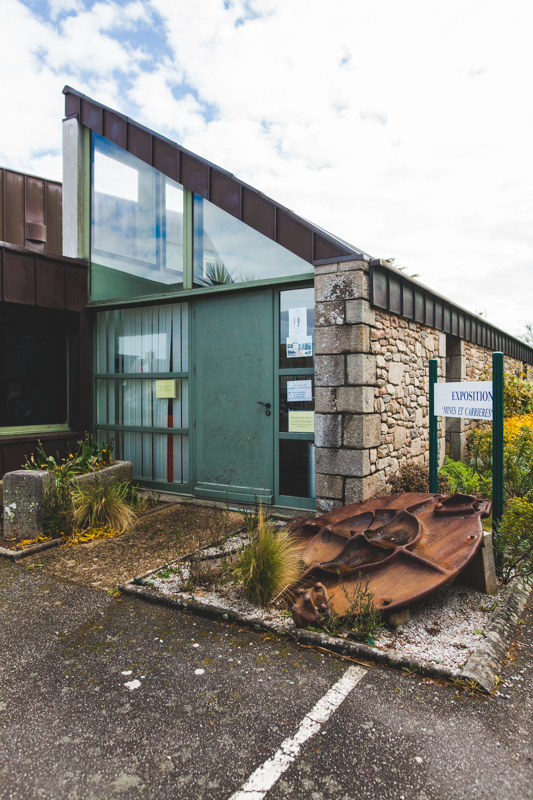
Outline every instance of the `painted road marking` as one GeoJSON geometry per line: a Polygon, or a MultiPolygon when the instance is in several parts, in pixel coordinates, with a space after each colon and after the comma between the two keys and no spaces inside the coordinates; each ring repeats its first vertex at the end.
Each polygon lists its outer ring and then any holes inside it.
{"type": "Polygon", "coordinates": [[[366,673],[364,668],[353,666],[348,669],[340,680],[319,700],[313,708],[304,718],[298,730],[294,736],[283,741],[280,747],[273,757],[264,762],[261,766],[257,768],[239,790],[232,795],[228,800],[261,800],[299,755],[302,746],[306,741],[319,732],[321,727],[335,712],[351,691],[366,673]]]}

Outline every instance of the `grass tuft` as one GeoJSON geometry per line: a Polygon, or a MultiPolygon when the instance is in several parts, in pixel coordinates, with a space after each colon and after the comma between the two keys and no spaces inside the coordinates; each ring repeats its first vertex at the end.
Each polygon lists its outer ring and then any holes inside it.
{"type": "Polygon", "coordinates": [[[108,526],[117,532],[122,532],[135,520],[135,515],[128,503],[128,495],[129,487],[128,483],[114,483],[102,484],[99,480],[95,485],[79,486],[72,491],[72,500],[74,508],[74,521],[77,528],[91,528],[99,526],[108,526]]]}
{"type": "Polygon", "coordinates": [[[293,537],[285,531],[276,531],[270,521],[267,519],[261,506],[258,514],[257,535],[245,549],[239,559],[236,567],[241,579],[246,597],[251,601],[265,607],[301,577],[302,565],[298,545],[293,537]]]}

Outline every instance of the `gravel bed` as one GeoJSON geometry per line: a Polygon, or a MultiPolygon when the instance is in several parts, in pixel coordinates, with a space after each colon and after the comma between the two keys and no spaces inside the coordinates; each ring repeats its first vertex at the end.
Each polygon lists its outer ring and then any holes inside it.
{"type": "MultiPolygon", "coordinates": [[[[424,600],[410,606],[411,619],[396,629],[386,625],[375,634],[372,649],[390,652],[407,659],[457,669],[463,667],[474,650],[485,636],[485,630],[498,610],[504,588],[492,597],[457,582],[442,588],[424,600]]],[[[187,564],[182,564],[179,572],[172,573],[169,577],[160,577],[156,571],[149,576],[146,585],[159,594],[189,602],[198,602],[224,609],[243,616],[270,622],[270,626],[285,633],[295,630],[294,622],[285,609],[276,607],[262,609],[249,602],[243,595],[241,587],[231,583],[212,589],[198,587],[189,592],[183,590],[189,575],[187,564]]],[[[242,535],[226,541],[224,551],[239,549],[246,543],[246,536],[242,535]]],[[[222,555],[221,549],[212,548],[206,552],[211,558],[222,555]]],[[[346,635],[339,635],[339,639],[347,639],[346,635]]]]}

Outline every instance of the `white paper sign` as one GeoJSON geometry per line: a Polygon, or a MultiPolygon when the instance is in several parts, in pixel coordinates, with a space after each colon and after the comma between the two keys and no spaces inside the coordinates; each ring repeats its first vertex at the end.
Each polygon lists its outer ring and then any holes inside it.
{"type": "Polygon", "coordinates": [[[493,396],[492,381],[484,382],[461,382],[437,383],[434,387],[434,415],[439,416],[484,419],[490,422],[493,418],[493,396]]]}
{"type": "Polygon", "coordinates": [[[307,336],[307,309],[304,307],[302,308],[289,309],[288,316],[289,327],[288,334],[289,338],[300,339],[307,336]]]}
{"type": "Polygon", "coordinates": [[[312,401],[312,380],[298,380],[296,381],[287,381],[287,398],[288,402],[303,401],[312,401]]]}
{"type": "Polygon", "coordinates": [[[298,339],[290,337],[286,339],[287,358],[298,357],[312,357],[312,336],[305,336],[298,339]]]}

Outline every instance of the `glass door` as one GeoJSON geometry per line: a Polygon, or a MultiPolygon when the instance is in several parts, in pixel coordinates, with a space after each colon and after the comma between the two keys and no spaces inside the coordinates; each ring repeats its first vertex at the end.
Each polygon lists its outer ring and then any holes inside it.
{"type": "Polygon", "coordinates": [[[292,289],[279,292],[277,367],[278,404],[277,425],[277,471],[276,478],[277,488],[276,505],[302,508],[315,508],[315,481],[314,410],[315,406],[314,365],[314,287],[306,288],[292,289]]]}

